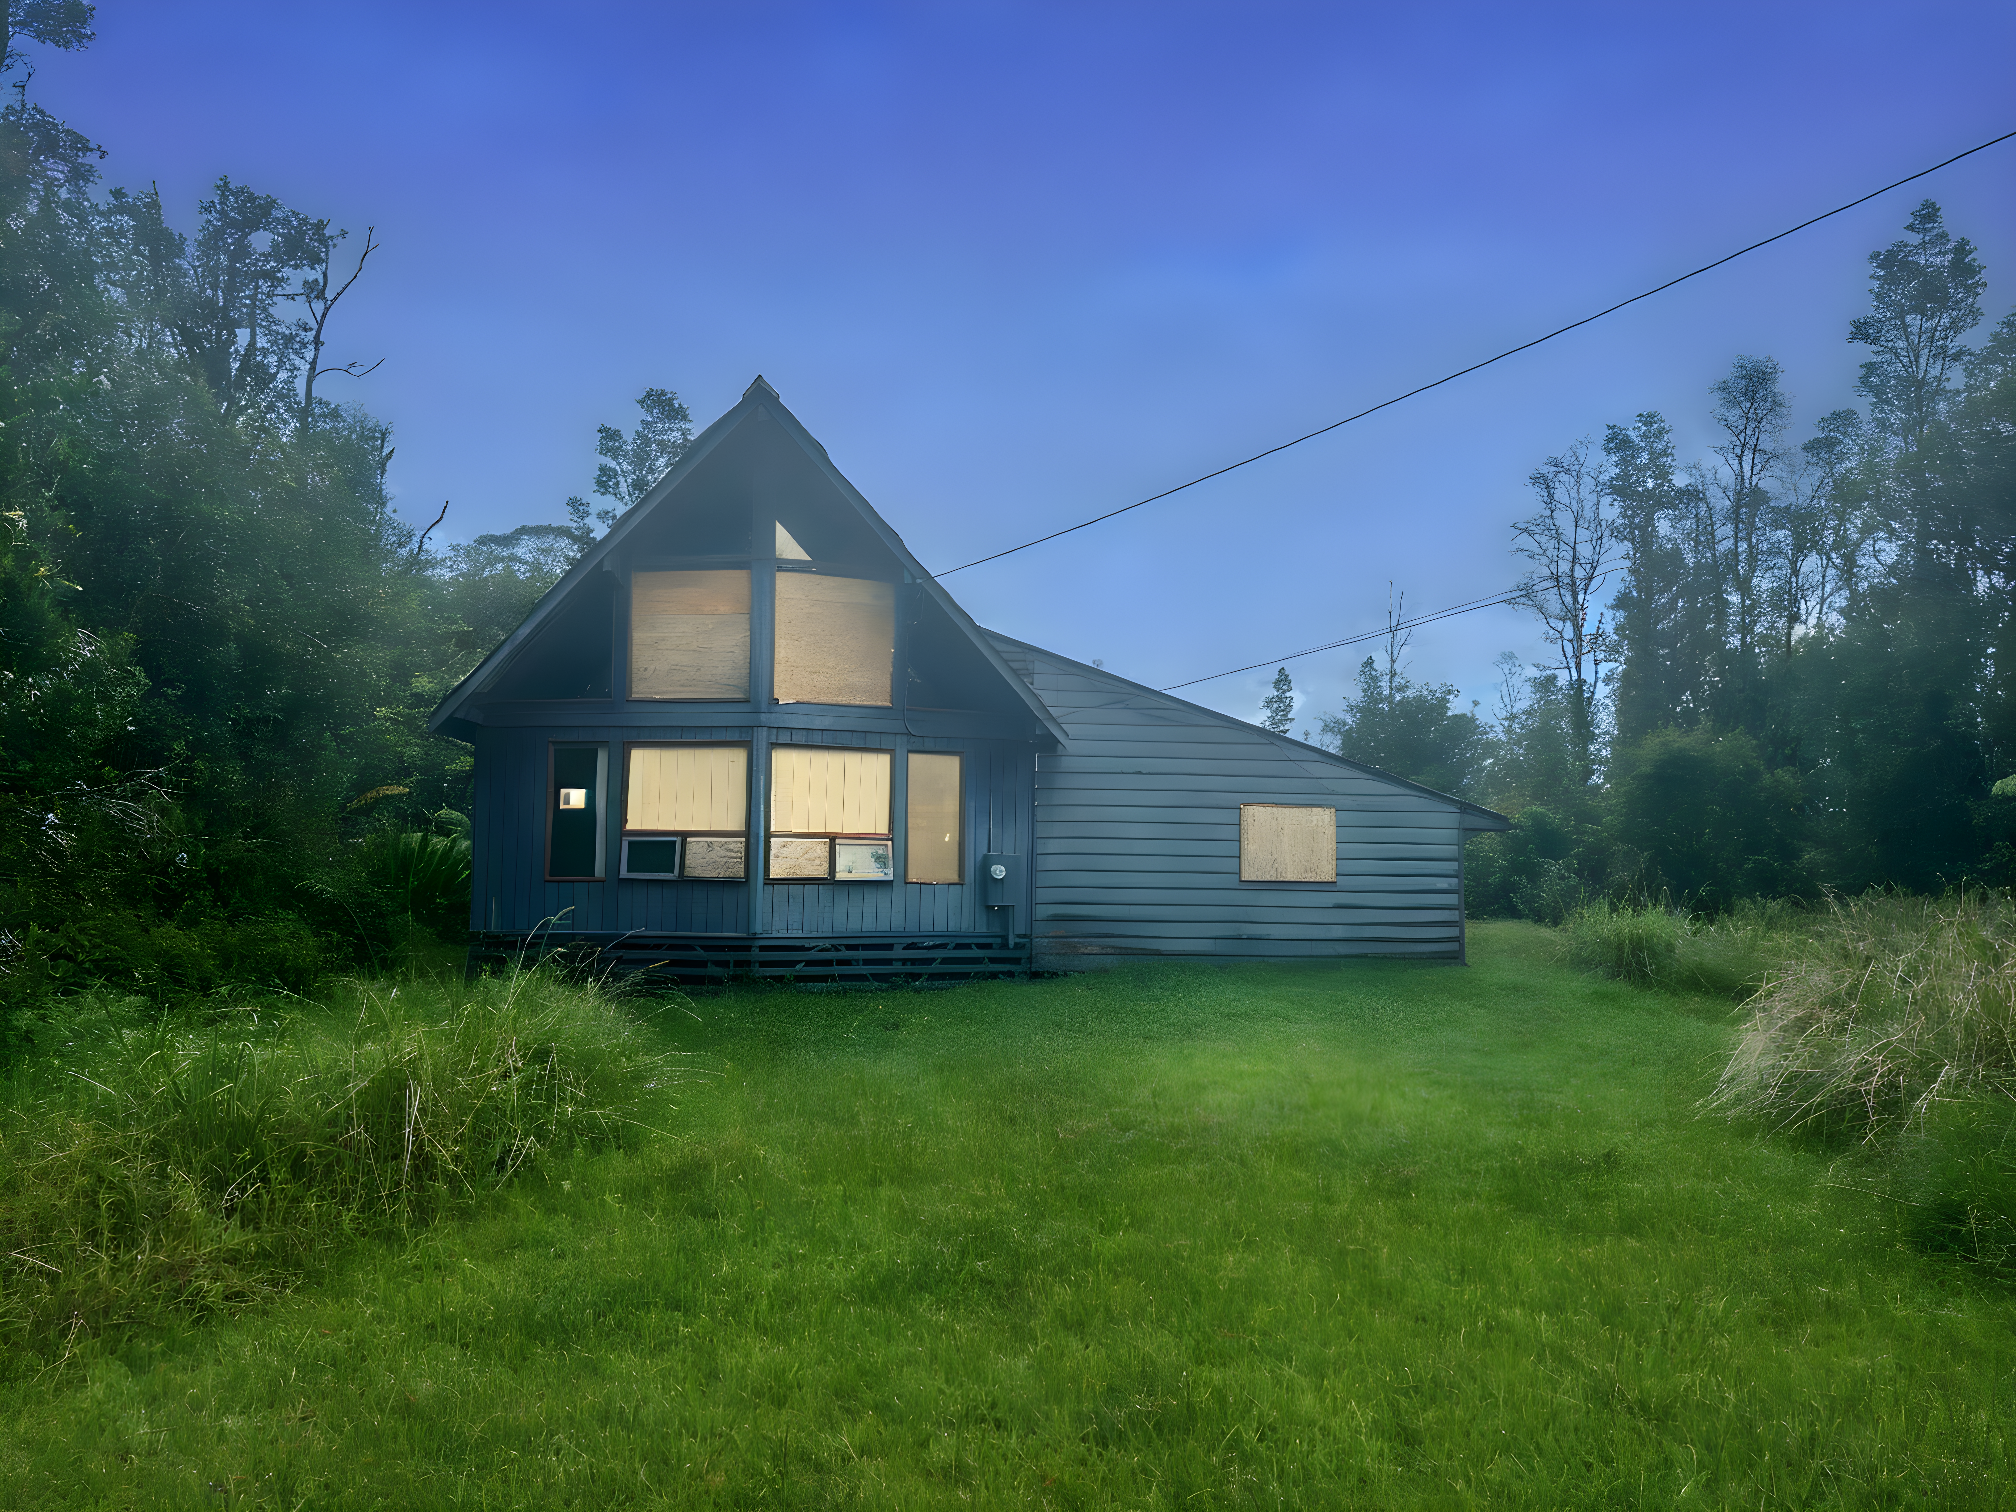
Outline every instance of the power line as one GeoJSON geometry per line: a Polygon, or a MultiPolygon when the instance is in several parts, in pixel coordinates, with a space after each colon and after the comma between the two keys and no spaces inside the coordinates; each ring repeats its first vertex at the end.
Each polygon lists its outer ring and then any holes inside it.
{"type": "Polygon", "coordinates": [[[1023,551],[1160,500],[1310,440],[1577,329],[1791,235],[2016,136],[2013,130],[1752,244],[1581,319],[1303,435],[1120,508],[935,574],[939,578],[1023,551]]]}
{"type": "Polygon", "coordinates": [[[1164,687],[1161,691],[1172,691],[1244,672],[1367,641],[1382,638],[1392,633],[1478,610],[1519,602],[1523,595],[1519,589],[1508,589],[1480,600],[1470,601],[1437,612],[1398,622],[1379,630],[1361,633],[1330,643],[1164,687]]]}

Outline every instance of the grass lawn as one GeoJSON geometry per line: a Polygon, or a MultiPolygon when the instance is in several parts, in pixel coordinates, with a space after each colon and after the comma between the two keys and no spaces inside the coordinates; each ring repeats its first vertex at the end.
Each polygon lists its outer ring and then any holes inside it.
{"type": "Polygon", "coordinates": [[[685,1089],[662,1137],[530,1177],[468,1219],[344,1256],[318,1286],[232,1322],[121,1348],[89,1344],[60,1367],[0,1388],[0,1505],[27,1507],[1029,1506],[1034,1507],[1996,1507],[2011,1504],[2016,1295],[1897,1245],[1873,1198],[1827,1182],[1825,1158],[1695,1115],[1733,1036],[1727,1005],[1630,989],[1550,965],[1536,929],[1478,926],[1471,967],[1369,962],[1310,968],[1167,969],[926,993],[815,995],[749,991],[701,1000],[665,1032],[719,1074],[685,1089]]]}

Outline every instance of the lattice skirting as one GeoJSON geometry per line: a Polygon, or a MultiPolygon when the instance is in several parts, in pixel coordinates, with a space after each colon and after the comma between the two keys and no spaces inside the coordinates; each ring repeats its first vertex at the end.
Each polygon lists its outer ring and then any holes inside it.
{"type": "Polygon", "coordinates": [[[810,985],[926,980],[953,981],[1027,976],[1031,967],[1030,943],[1024,938],[1007,945],[1000,936],[964,937],[881,936],[820,939],[777,937],[576,933],[523,935],[485,932],[471,934],[468,959],[470,972],[555,956],[589,970],[611,970],[684,985],[720,983],[739,977],[791,980],[810,985]]]}

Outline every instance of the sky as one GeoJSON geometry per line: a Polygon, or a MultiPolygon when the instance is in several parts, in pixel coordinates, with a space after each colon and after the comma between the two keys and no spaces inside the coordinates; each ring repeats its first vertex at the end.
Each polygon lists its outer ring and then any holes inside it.
{"type": "MultiPolygon", "coordinates": [[[[597,424],[631,425],[645,387],[674,388],[706,424],[762,373],[927,567],[939,571],[1172,487],[1562,325],[2016,127],[2016,8],[2003,3],[1821,4],[1037,4],[245,3],[103,0],[89,51],[39,56],[33,97],[105,146],[107,184],[157,185],[184,230],[220,174],[383,243],[333,324],[333,356],[383,364],[337,391],[394,426],[397,508],[453,540],[561,518],[565,497],[590,492],[597,424]]],[[[1545,457],[1647,409],[1666,414],[1691,457],[1711,445],[1708,387],[1743,353],[1782,362],[1800,437],[1818,415],[1856,401],[1848,322],[1866,307],[1867,259],[1930,196],[1988,264],[1990,321],[2016,304],[2016,140],[1544,346],[1120,519],[944,580],[980,623],[1159,687],[1262,660],[1267,668],[1185,689],[1184,696],[1252,719],[1281,655],[1381,626],[1391,589],[1424,612],[1497,592],[1518,579],[1509,526],[1533,507],[1524,479],[1545,457]]],[[[1491,708],[1500,653],[1545,657],[1529,618],[1494,608],[1416,631],[1409,670],[1491,708]]],[[[1296,660],[1297,733],[1338,708],[1364,647],[1296,660]]]]}

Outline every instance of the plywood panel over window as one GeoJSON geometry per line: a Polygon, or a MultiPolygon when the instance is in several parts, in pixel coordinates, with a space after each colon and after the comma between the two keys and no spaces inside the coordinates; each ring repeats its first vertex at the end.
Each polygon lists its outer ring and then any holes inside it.
{"type": "Polygon", "coordinates": [[[1241,881],[1336,882],[1336,809],[1328,807],[1247,804],[1240,807],[1240,877],[1241,881]]]}
{"type": "Polygon", "coordinates": [[[962,821],[962,758],[959,754],[913,752],[908,756],[907,777],[906,880],[918,883],[958,883],[963,881],[960,840],[962,821]]]}
{"type": "Polygon", "coordinates": [[[894,631],[894,588],[890,583],[798,572],[778,572],[776,579],[776,637],[774,697],[780,702],[881,706],[891,705],[894,631]]]}
{"type": "Polygon", "coordinates": [[[638,572],[631,577],[630,697],[640,699],[746,699],[749,695],[750,620],[750,573],[746,570],[638,572]]]}
{"type": "Polygon", "coordinates": [[[683,832],[744,830],[747,822],[747,750],[739,746],[666,745],[633,747],[630,751],[624,827],[628,831],[683,832]]]}
{"type": "Polygon", "coordinates": [[[820,747],[779,745],[772,747],[771,831],[776,834],[889,836],[891,811],[890,790],[891,754],[886,751],[840,750],[820,747]]]}

